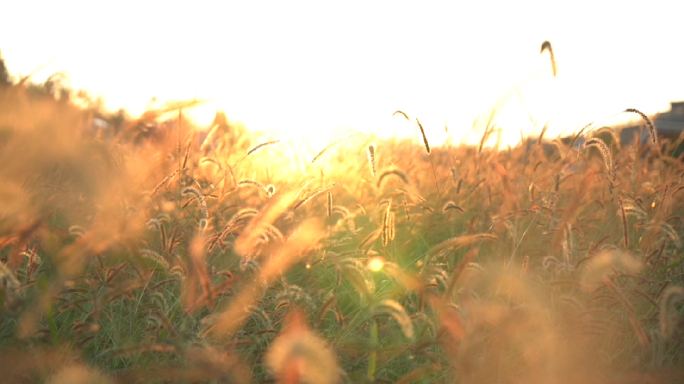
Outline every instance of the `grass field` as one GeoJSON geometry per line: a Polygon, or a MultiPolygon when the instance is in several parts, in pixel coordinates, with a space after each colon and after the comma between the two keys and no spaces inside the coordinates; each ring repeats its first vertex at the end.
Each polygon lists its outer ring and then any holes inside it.
{"type": "Polygon", "coordinates": [[[575,138],[530,138],[513,148],[470,147],[453,145],[431,148],[418,129],[416,140],[380,140],[362,133],[341,139],[314,156],[281,142],[260,142],[245,131],[220,125],[204,139],[176,109],[169,125],[149,139],[141,138],[141,125],[129,120],[115,137],[82,130],[88,113],[65,102],[29,96],[21,85],[0,89],[0,381],[10,383],[495,383],[682,383],[684,271],[681,236],[684,225],[684,163],[669,155],[680,144],[658,139],[643,120],[648,142],[620,142],[616,132],[588,128],[575,138]]]}

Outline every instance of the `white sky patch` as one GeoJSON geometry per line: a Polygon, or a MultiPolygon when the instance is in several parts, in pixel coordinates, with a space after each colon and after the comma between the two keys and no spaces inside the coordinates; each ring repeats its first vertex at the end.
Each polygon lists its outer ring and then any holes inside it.
{"type": "Polygon", "coordinates": [[[158,2],[15,1],[2,6],[6,16],[0,26],[0,49],[13,76],[25,75],[56,56],[34,79],[40,82],[56,71],[67,70],[73,88],[83,88],[103,96],[109,109],[127,108],[134,114],[141,113],[154,95],[161,101],[210,97],[212,101],[190,113],[200,124],[209,124],[217,108],[225,110],[230,120],[243,120],[249,129],[269,130],[277,136],[298,135],[320,136],[323,143],[350,127],[384,136],[414,134],[413,130],[399,130],[391,116],[398,109],[420,119],[433,146],[444,140],[444,120],[455,140],[478,141],[482,131],[470,132],[475,119],[486,122],[493,107],[498,105],[497,124],[505,129],[501,134],[513,143],[520,138],[520,131],[534,135],[549,121],[551,135],[631,107],[650,113],[667,109],[669,101],[684,99],[680,19],[684,6],[668,0],[645,3],[580,1],[556,3],[529,0],[518,2],[437,2],[408,5],[389,2],[346,2],[335,5],[319,2],[228,3],[200,2],[189,4],[158,2]],[[544,39],[552,42],[559,75],[553,79],[548,55],[538,52],[544,39]]]}

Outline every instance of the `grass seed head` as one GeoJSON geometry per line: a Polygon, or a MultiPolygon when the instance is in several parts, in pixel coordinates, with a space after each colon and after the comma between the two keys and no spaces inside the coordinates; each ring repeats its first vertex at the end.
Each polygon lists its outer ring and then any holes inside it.
{"type": "Polygon", "coordinates": [[[269,197],[272,197],[276,192],[276,188],[273,184],[269,184],[266,188],[266,192],[269,197]]]}
{"type": "Polygon", "coordinates": [[[423,127],[419,120],[416,117],[416,122],[420,130],[424,144],[426,151],[429,155],[431,152],[431,151],[425,132],[423,127]]]}
{"type": "Polygon", "coordinates": [[[410,121],[410,119],[407,114],[402,111],[399,110],[395,112],[394,111],[393,116],[400,115],[404,117],[407,121],[410,121]]]}
{"type": "Polygon", "coordinates": [[[681,321],[679,314],[676,307],[677,304],[684,302],[684,288],[677,286],[670,286],[662,294],[660,302],[660,331],[663,338],[667,340],[671,339],[675,334],[681,321]]]}
{"type": "Polygon", "coordinates": [[[625,112],[638,114],[647,124],[651,140],[651,142],[654,147],[658,147],[658,141],[659,143],[657,132],[654,126],[649,118],[642,112],[636,109],[632,108],[627,108],[625,112]]]}
{"type": "Polygon", "coordinates": [[[333,203],[332,194],[331,192],[327,192],[327,217],[331,217],[332,215],[333,203]]]}
{"type": "Polygon", "coordinates": [[[368,154],[369,163],[371,168],[371,172],[374,178],[376,175],[375,152],[376,147],[374,143],[373,143],[369,145],[367,150],[368,154]]]}
{"type": "Polygon", "coordinates": [[[599,138],[595,137],[590,139],[585,142],[584,147],[587,148],[593,146],[597,147],[601,153],[603,157],[604,161],[610,180],[614,181],[616,176],[611,153],[608,147],[604,141],[599,138]]]}
{"type": "Polygon", "coordinates": [[[553,76],[555,77],[557,76],[556,63],[555,58],[551,44],[549,41],[544,41],[542,44],[541,48],[540,53],[544,53],[543,52],[548,50],[550,58],[552,67],[553,76]]]}

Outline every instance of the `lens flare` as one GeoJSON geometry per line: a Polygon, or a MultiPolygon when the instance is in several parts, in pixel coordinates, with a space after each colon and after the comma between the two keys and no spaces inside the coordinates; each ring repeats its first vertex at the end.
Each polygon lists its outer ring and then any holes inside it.
{"type": "Polygon", "coordinates": [[[384,268],[386,262],[384,257],[380,256],[375,256],[370,258],[367,267],[370,271],[374,272],[378,272],[384,268]]]}

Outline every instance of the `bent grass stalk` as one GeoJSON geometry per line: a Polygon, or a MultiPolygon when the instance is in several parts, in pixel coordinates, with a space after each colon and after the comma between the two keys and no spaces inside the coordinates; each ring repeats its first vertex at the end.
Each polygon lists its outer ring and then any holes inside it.
{"type": "Polygon", "coordinates": [[[555,58],[551,44],[549,41],[544,41],[542,44],[540,52],[541,53],[545,52],[543,51],[548,51],[549,53],[551,63],[552,67],[553,77],[557,77],[556,63],[555,58]]]}
{"type": "Polygon", "coordinates": [[[273,140],[275,141],[271,141],[259,144],[249,150],[248,151],[245,155],[238,160],[232,168],[234,168],[249,156],[256,152],[265,147],[274,145],[280,143],[280,140],[273,140]]]}
{"type": "Polygon", "coordinates": [[[652,145],[657,148],[659,148],[659,142],[657,132],[653,124],[649,118],[642,112],[636,109],[632,108],[628,108],[623,112],[638,114],[647,124],[651,140],[652,145]]]}
{"type": "Polygon", "coordinates": [[[339,139],[338,139],[331,143],[322,150],[312,159],[311,164],[315,163],[324,153],[334,146],[340,143],[358,135],[362,133],[363,132],[354,132],[350,134],[339,139]]]}
{"type": "Polygon", "coordinates": [[[610,151],[608,147],[603,140],[597,138],[593,138],[586,141],[584,146],[587,148],[591,146],[597,147],[601,153],[603,157],[607,172],[611,182],[615,180],[615,171],[613,165],[612,157],[610,151]]]}
{"type": "Polygon", "coordinates": [[[334,187],[339,184],[336,182],[315,191],[315,192],[312,193],[304,199],[300,201],[294,205],[293,210],[297,210],[298,209],[307,202],[314,198],[316,196],[334,187]]]}
{"type": "Polygon", "coordinates": [[[192,194],[198,201],[204,218],[208,218],[209,216],[207,206],[205,200],[205,196],[201,194],[198,190],[192,187],[186,187],[182,192],[182,194],[192,194]]]}

